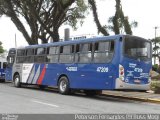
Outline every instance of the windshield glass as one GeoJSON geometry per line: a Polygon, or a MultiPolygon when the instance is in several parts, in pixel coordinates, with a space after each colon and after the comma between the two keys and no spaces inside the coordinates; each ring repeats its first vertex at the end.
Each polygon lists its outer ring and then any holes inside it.
{"type": "Polygon", "coordinates": [[[128,57],[129,57],[142,60],[146,60],[151,59],[151,43],[148,41],[144,39],[136,37],[131,37],[127,36],[126,38],[125,36],[124,43],[124,54],[128,57]]]}

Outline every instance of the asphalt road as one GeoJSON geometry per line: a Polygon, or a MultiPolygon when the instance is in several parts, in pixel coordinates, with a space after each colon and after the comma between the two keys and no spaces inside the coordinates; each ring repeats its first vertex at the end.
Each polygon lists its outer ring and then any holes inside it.
{"type": "Polygon", "coordinates": [[[38,114],[42,113],[43,114],[70,114],[75,113],[73,114],[82,113],[99,113],[103,114],[108,113],[159,113],[160,111],[160,105],[158,104],[140,102],[127,100],[116,98],[109,97],[105,96],[101,97],[98,96],[94,97],[88,97],[82,94],[67,95],[63,95],[59,94],[56,90],[40,90],[32,86],[33,87],[28,87],[16,88],[10,83],[0,83],[0,113],[8,113],[19,114],[23,113],[28,114],[38,114]]]}

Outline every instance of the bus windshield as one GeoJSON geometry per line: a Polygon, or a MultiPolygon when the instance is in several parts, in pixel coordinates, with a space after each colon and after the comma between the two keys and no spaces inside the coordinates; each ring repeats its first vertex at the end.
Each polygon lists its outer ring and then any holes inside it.
{"type": "Polygon", "coordinates": [[[136,59],[143,60],[150,60],[151,58],[151,43],[148,41],[144,39],[136,37],[132,37],[126,36],[124,40],[124,52],[125,56],[136,59]]]}

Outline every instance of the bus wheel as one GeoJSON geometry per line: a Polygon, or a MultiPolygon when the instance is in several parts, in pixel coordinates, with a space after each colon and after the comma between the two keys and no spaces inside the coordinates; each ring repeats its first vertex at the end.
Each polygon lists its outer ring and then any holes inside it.
{"type": "Polygon", "coordinates": [[[67,78],[68,77],[62,77],[59,79],[58,88],[59,92],[62,94],[66,95],[70,93],[69,82],[67,78]]]}
{"type": "Polygon", "coordinates": [[[91,96],[100,95],[102,92],[102,90],[84,90],[84,92],[87,96],[91,96]]]}
{"type": "Polygon", "coordinates": [[[21,87],[20,78],[20,76],[18,74],[14,76],[14,86],[18,88],[21,87]]]}

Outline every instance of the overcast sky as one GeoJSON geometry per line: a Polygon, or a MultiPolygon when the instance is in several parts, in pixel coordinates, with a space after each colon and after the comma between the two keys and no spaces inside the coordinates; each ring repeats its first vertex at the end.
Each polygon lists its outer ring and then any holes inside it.
{"type": "MultiPolygon", "coordinates": [[[[122,6],[124,14],[124,15],[129,17],[129,22],[134,21],[134,20],[138,22],[138,27],[133,29],[133,34],[137,36],[143,37],[147,39],[155,37],[155,31],[154,27],[156,26],[160,27],[160,15],[159,13],[160,9],[159,4],[160,6],[160,0],[122,0],[122,6]]],[[[0,18],[0,41],[2,41],[4,49],[8,49],[12,47],[15,47],[15,35],[16,33],[17,42],[17,46],[23,46],[27,45],[27,43],[20,32],[17,29],[8,17],[7,19],[5,16],[0,18]]],[[[115,0],[97,0],[99,18],[102,24],[103,25],[107,24],[107,21],[109,17],[114,15],[115,11],[115,0]]],[[[81,27],[76,31],[71,30],[71,32],[70,32],[72,36],[80,35],[84,35],[88,34],[97,35],[97,31],[95,23],[93,22],[93,18],[92,13],[90,13],[85,20],[85,22],[82,27],[81,27]]],[[[68,26],[64,26],[62,27],[61,27],[59,32],[62,38],[64,33],[64,28],[70,27],[68,26]]],[[[160,36],[160,28],[158,29],[157,30],[157,36],[160,36]]],[[[114,33],[109,33],[112,34],[114,33]]]]}

